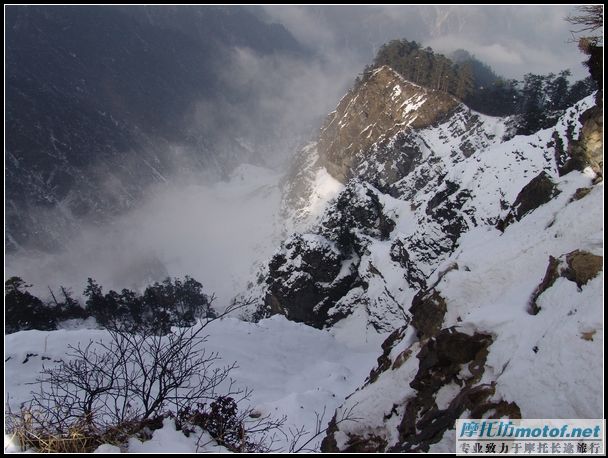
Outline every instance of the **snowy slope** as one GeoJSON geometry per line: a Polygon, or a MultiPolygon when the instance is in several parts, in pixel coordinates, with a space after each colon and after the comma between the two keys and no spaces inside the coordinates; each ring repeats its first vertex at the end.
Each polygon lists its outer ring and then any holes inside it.
{"type": "MultiPolygon", "coordinates": [[[[316,413],[322,414],[325,408],[324,426],[329,421],[334,410],[355,387],[362,383],[377,355],[376,346],[358,347],[341,342],[328,333],[277,316],[254,324],[231,318],[215,321],[204,332],[209,336],[204,348],[209,352],[218,352],[222,359],[218,364],[226,365],[236,361],[238,367],[231,374],[239,387],[247,387],[253,390],[250,400],[240,407],[251,406],[263,414],[269,414],[276,418],[287,415],[286,428],[304,426],[309,432],[315,429],[316,413]]],[[[5,396],[13,411],[18,411],[20,403],[29,399],[29,392],[37,386],[27,384],[34,381],[43,364],[48,367],[65,358],[68,345],[86,344],[90,341],[108,338],[104,330],[60,330],[51,332],[24,331],[5,336],[5,396]]],[[[127,451],[186,452],[195,451],[196,442],[175,431],[175,426],[166,420],[165,428],[155,432],[152,442],[141,443],[136,439],[131,440],[127,451]]],[[[282,447],[287,445],[284,441],[276,445],[282,447]]]]}
{"type": "MultiPolygon", "coordinates": [[[[358,125],[366,113],[358,112],[357,103],[367,110],[372,100],[365,90],[348,96],[334,113],[332,154],[323,151],[322,141],[305,149],[299,160],[304,166],[291,189],[304,189],[304,198],[289,200],[296,205],[292,214],[301,214],[315,193],[316,177],[328,171],[345,185],[328,204],[321,218],[290,235],[258,274],[257,281],[243,297],[257,300],[257,310],[249,316],[254,319],[279,314],[362,342],[385,337],[380,358],[363,386],[349,396],[334,418],[352,410],[363,422],[332,424],[321,448],[325,451],[454,451],[452,428],[457,417],[492,415],[529,418],[601,418],[602,348],[603,183],[592,170],[567,172],[562,168],[569,143],[581,133],[581,115],[596,103],[590,96],[566,111],[554,127],[526,136],[513,136],[512,120],[479,115],[460,103],[444,112],[437,122],[414,128],[408,126],[395,132],[386,124],[374,143],[343,158],[336,144],[356,145],[358,125]]],[[[391,106],[396,90],[377,103],[391,106]]],[[[401,84],[388,78],[387,90],[401,84]]]]}
{"type": "MultiPolygon", "coordinates": [[[[603,342],[602,272],[580,287],[566,278],[560,278],[539,297],[540,311],[536,316],[530,313],[530,298],[543,278],[551,255],[557,257],[575,250],[584,250],[601,256],[603,252],[603,224],[601,212],[603,201],[603,185],[597,185],[581,200],[572,200],[577,189],[591,186],[591,178],[579,172],[574,172],[559,179],[559,196],[506,229],[504,234],[492,227],[479,227],[462,236],[459,248],[437,270],[445,275],[434,274],[429,280],[435,292],[445,299],[447,310],[439,322],[441,329],[449,329],[471,336],[487,333],[492,339],[481,379],[472,382],[477,386],[495,386],[487,401],[515,403],[522,418],[601,418],[603,413],[601,401],[603,372],[601,366],[603,342]]],[[[355,412],[366,418],[363,422],[341,426],[333,435],[338,447],[343,450],[362,438],[382,443],[380,450],[401,450],[404,445],[404,410],[411,407],[424,390],[412,387],[412,382],[422,371],[423,348],[428,347],[433,340],[416,337],[417,329],[411,326],[403,329],[386,353],[387,359],[375,380],[353,394],[337,412],[355,405],[355,412]]],[[[434,415],[438,418],[449,415],[472,372],[463,364],[453,383],[446,380],[432,394],[434,415]]],[[[453,451],[453,437],[447,433],[441,442],[430,449],[434,451],[453,451]]],[[[459,415],[475,417],[467,408],[459,415]]],[[[416,437],[407,437],[415,445],[416,437]]],[[[442,432],[433,439],[442,439],[442,432]]]]}

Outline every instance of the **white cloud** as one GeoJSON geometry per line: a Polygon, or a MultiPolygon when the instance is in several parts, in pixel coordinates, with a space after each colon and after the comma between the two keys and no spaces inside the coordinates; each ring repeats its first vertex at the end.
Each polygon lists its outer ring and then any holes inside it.
{"type": "Polygon", "coordinates": [[[587,71],[581,64],[582,58],[575,45],[569,42],[571,26],[564,19],[575,7],[564,5],[442,5],[389,5],[385,6],[344,6],[325,7],[315,6],[281,7],[268,6],[263,9],[274,21],[281,22],[298,38],[321,53],[328,52],[334,55],[343,51],[350,52],[361,67],[372,60],[374,51],[382,44],[390,40],[403,38],[418,41],[444,52],[463,47],[494,67],[498,73],[511,78],[520,78],[527,72],[544,73],[555,72],[569,67],[577,78],[587,77],[587,71]]]}

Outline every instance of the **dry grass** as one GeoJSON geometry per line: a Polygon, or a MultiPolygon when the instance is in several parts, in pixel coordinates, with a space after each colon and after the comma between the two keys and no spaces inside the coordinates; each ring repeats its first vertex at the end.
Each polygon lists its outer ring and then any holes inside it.
{"type": "Polygon", "coordinates": [[[590,330],[592,331],[583,332],[581,333],[581,337],[583,340],[592,341],[593,341],[593,337],[596,333],[596,330],[590,330]]]}
{"type": "Polygon", "coordinates": [[[6,426],[13,443],[18,444],[22,451],[31,450],[42,453],[91,453],[101,445],[106,444],[114,445],[119,447],[125,444],[129,438],[138,435],[144,428],[151,429],[158,429],[162,424],[162,416],[155,420],[127,422],[107,429],[101,432],[96,431],[83,421],[77,421],[65,431],[52,430],[41,426],[34,426],[29,413],[25,410],[19,414],[9,413],[6,426]]]}
{"type": "Polygon", "coordinates": [[[41,428],[32,428],[26,424],[22,423],[20,424],[14,424],[10,427],[10,431],[13,441],[19,445],[23,451],[32,450],[43,453],[89,453],[95,450],[102,442],[100,437],[77,427],[73,427],[64,433],[51,433],[41,428]]]}

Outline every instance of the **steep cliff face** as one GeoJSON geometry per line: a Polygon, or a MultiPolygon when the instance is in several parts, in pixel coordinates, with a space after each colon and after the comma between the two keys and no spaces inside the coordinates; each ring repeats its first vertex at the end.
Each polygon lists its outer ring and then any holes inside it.
{"type": "Polygon", "coordinates": [[[318,143],[319,157],[320,162],[332,176],[344,183],[353,176],[353,172],[364,159],[374,144],[393,137],[396,133],[405,129],[418,129],[426,127],[447,116],[457,105],[456,100],[443,92],[430,90],[406,81],[389,67],[383,66],[373,72],[369,79],[360,86],[352,90],[342,99],[334,112],[329,115],[325,125],[321,130],[318,143]]]}
{"type": "Polygon", "coordinates": [[[601,105],[603,99],[582,114],[580,120],[583,125],[581,131],[579,138],[569,143],[568,152],[572,162],[580,169],[589,166],[599,177],[603,177],[603,110],[601,105]]]}
{"type": "Polygon", "coordinates": [[[280,313],[357,342],[376,334],[385,337],[380,358],[366,382],[337,410],[321,447],[326,452],[453,451],[453,426],[459,417],[591,418],[600,416],[602,329],[602,180],[590,159],[578,161],[572,150],[591,141],[588,116],[595,100],[590,96],[566,111],[554,127],[526,136],[513,136],[510,119],[483,116],[452,100],[402,81],[383,67],[365,84],[347,94],[322,130],[320,140],[304,149],[298,157],[298,166],[285,183],[284,212],[296,230],[263,268],[254,287],[244,295],[257,301],[254,319],[280,313]],[[417,124],[417,108],[405,114],[396,109],[406,103],[424,109],[424,120],[417,124]],[[361,420],[336,422],[348,412],[361,420]],[[432,95],[437,105],[425,102],[432,95]]]}
{"type": "Polygon", "coordinates": [[[556,180],[557,195],[507,227],[503,233],[486,226],[477,227],[461,237],[458,250],[446,259],[426,281],[430,286],[415,297],[409,310],[412,316],[410,325],[396,330],[383,344],[384,351],[364,386],[352,394],[336,413],[336,419],[352,408],[352,415],[364,419],[357,422],[332,423],[323,445],[324,451],[454,451],[453,429],[455,420],[463,416],[471,418],[601,418],[602,345],[603,225],[600,211],[603,191],[601,184],[588,189],[594,176],[574,172],[556,180]],[[590,190],[581,198],[581,188],[590,190]]]}
{"type": "Polygon", "coordinates": [[[368,333],[387,333],[410,320],[409,305],[419,290],[429,288],[428,279],[449,256],[459,248],[461,236],[477,227],[492,227],[511,218],[515,205],[517,218],[553,197],[553,182],[558,176],[559,145],[568,145],[568,137],[578,136],[581,127],[578,118],[591,102],[591,97],[568,111],[555,127],[530,136],[511,136],[509,119],[488,117],[474,112],[450,97],[405,82],[390,69],[383,67],[375,72],[369,81],[347,95],[321,132],[321,139],[300,151],[292,173],[284,184],[283,212],[295,236],[289,237],[273,258],[262,268],[254,285],[243,295],[257,304],[257,309],[247,315],[259,318],[279,313],[318,327],[362,326],[368,333]],[[407,113],[394,126],[379,108],[384,105],[391,114],[408,100],[418,100],[426,120],[417,125],[417,109],[407,113]],[[538,176],[545,177],[550,186],[546,199],[537,202],[522,190],[538,176]],[[378,116],[365,121],[378,127],[373,136],[363,135],[363,147],[354,147],[367,108],[378,116]],[[313,266],[331,252],[332,275],[313,266]],[[333,176],[337,167],[348,172],[333,176]],[[315,262],[302,262],[315,257],[315,262]]]}

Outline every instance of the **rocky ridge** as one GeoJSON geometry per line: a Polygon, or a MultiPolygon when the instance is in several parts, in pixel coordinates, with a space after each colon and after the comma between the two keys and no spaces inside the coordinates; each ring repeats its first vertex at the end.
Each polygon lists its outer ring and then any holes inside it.
{"type": "Polygon", "coordinates": [[[386,336],[378,362],[361,388],[354,392],[336,412],[321,448],[327,452],[453,451],[454,421],[461,417],[598,418],[597,387],[601,385],[601,297],[603,273],[601,160],[592,158],[598,142],[589,140],[600,124],[588,121],[595,100],[586,98],[565,112],[554,127],[526,136],[513,136],[511,119],[486,117],[459,103],[443,104],[418,128],[402,118],[393,129],[389,124],[404,102],[393,94],[407,94],[408,100],[423,100],[430,92],[411,85],[385,68],[376,71],[368,82],[345,97],[322,130],[319,141],[306,147],[298,157],[298,167],[285,184],[284,212],[296,229],[260,272],[257,283],[245,296],[258,301],[254,319],[277,314],[321,328],[330,328],[334,334],[358,332],[360,340],[373,333],[386,336]],[[358,143],[368,107],[366,94],[392,115],[380,118],[358,143]],[[334,181],[331,193],[318,193],[329,174],[334,181]],[[363,420],[356,422],[337,422],[347,412],[363,420]],[[584,149],[575,158],[573,148],[584,149]]]}
{"type": "Polygon", "coordinates": [[[367,325],[382,333],[395,329],[395,323],[406,323],[410,316],[404,312],[418,290],[427,288],[427,279],[448,256],[458,248],[461,235],[478,226],[495,225],[505,219],[524,187],[537,176],[558,177],[556,139],[567,145],[567,135],[577,135],[580,128],[577,118],[591,101],[585,101],[568,111],[555,128],[527,137],[512,137],[509,119],[488,117],[472,111],[445,94],[438,94],[407,82],[387,67],[381,67],[356,91],[351,91],[330,116],[320,135],[321,140],[306,147],[299,153],[294,170],[284,185],[284,215],[297,235],[287,235],[283,246],[261,270],[254,285],[244,296],[255,301],[259,307],[248,315],[258,319],[278,312],[292,317],[306,317],[305,322],[317,327],[331,326],[356,312],[365,314],[367,325]],[[353,145],[359,137],[361,121],[373,95],[377,106],[384,105],[388,113],[397,113],[406,100],[416,100],[426,113],[424,123],[409,112],[407,120],[392,128],[383,117],[370,137],[376,142],[346,152],[337,148],[338,143],[353,145]],[[331,245],[333,277],[306,266],[321,262],[331,245]],[[345,165],[348,157],[350,179],[335,171],[345,165]],[[333,191],[320,197],[318,192],[329,180],[333,191]],[[314,261],[302,268],[301,257],[314,261]],[[426,103],[427,98],[444,101],[440,104],[426,103]],[[330,130],[339,141],[329,142],[330,130]]]}

